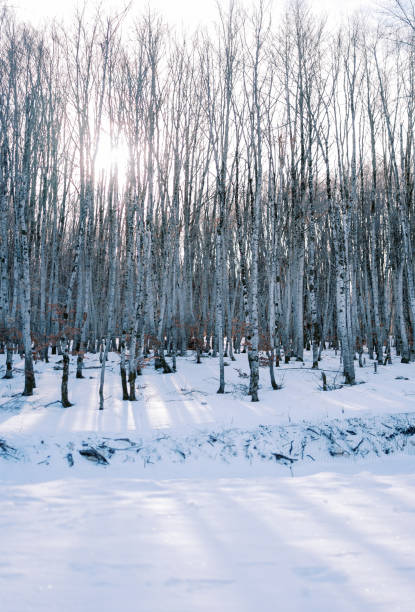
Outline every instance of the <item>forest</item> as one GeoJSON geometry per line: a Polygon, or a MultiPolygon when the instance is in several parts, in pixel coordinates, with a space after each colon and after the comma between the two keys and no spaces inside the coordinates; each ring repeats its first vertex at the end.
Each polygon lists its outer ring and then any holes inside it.
{"type": "Polygon", "coordinates": [[[331,3],[319,0],[207,0],[130,0],[76,1],[16,0],[16,9],[0,2],[0,610],[9,612],[415,612],[415,0],[361,0],[364,6],[352,13],[358,0],[331,3]],[[165,14],[201,11],[199,26],[187,15],[181,26],[165,14]],[[43,23],[29,15],[35,4],[43,23]]]}
{"type": "Polygon", "coordinates": [[[33,361],[48,361],[49,353],[62,355],[61,405],[70,406],[69,363],[76,359],[76,378],[83,378],[85,355],[99,353],[102,364],[98,406],[103,409],[105,365],[110,351],[119,353],[120,391],[124,400],[136,400],[136,377],[149,365],[174,373],[178,357],[192,350],[198,363],[206,353],[217,358],[219,393],[226,391],[225,359],[246,352],[251,400],[258,401],[259,366],[268,366],[272,389],[279,390],[274,369],[293,360],[303,362],[304,350],[312,350],[312,368],[318,369],[322,351],[335,349],[347,385],[356,383],[356,370],[367,358],[385,366],[395,354],[403,364],[414,360],[415,290],[415,175],[415,5],[397,0],[369,15],[360,14],[333,28],[301,1],[291,2],[276,20],[270,7],[261,0],[248,12],[232,1],[226,9],[218,7],[216,22],[189,35],[179,34],[150,11],[132,21],[127,9],[114,14],[75,12],[69,28],[51,21],[41,29],[20,21],[4,6],[0,21],[0,315],[1,349],[6,355],[5,379],[13,377],[13,359],[24,356],[24,396],[31,396],[36,385],[33,361]]]}

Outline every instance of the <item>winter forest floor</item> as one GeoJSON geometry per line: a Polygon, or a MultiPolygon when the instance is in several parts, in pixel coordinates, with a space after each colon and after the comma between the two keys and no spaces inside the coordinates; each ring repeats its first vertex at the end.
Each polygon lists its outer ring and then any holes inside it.
{"type": "MultiPolygon", "coordinates": [[[[72,363],[69,393],[73,406],[64,410],[59,403],[61,371],[53,368],[61,358],[52,356],[50,364],[36,363],[37,390],[31,399],[16,395],[23,389],[23,362],[16,362],[13,381],[0,380],[0,537],[3,552],[0,562],[0,608],[2,612],[54,611],[209,612],[386,610],[415,611],[415,472],[415,364],[401,365],[396,357],[392,365],[373,368],[366,355],[366,368],[355,368],[359,385],[323,392],[319,373],[310,369],[310,355],[306,353],[305,365],[293,362],[276,370],[281,390],[270,389],[268,368],[260,368],[260,403],[251,403],[247,394],[247,355],[240,355],[225,368],[226,395],[217,395],[218,359],[205,357],[199,366],[190,352],[187,357],[178,359],[178,373],[165,375],[148,366],[137,380],[137,402],[121,402],[118,356],[111,353],[106,374],[104,412],[98,412],[99,357],[87,356],[84,380],[75,380],[72,363]]],[[[328,384],[341,382],[338,357],[327,351],[320,366],[327,371],[328,384]]],[[[0,357],[0,377],[4,369],[4,356],[0,357]]]]}

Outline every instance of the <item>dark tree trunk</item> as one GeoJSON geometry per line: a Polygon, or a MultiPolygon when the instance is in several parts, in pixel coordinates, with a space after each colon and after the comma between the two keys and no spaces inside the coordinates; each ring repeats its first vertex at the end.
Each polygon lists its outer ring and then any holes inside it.
{"type": "Polygon", "coordinates": [[[68,398],[68,388],[69,366],[69,356],[66,350],[63,355],[63,368],[61,388],[61,400],[62,406],[66,408],[72,406],[72,404],[68,398]]]}

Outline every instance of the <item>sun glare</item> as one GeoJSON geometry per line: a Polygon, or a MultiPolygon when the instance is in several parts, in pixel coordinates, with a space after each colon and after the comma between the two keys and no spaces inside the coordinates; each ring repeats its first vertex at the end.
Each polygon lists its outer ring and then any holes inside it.
{"type": "Polygon", "coordinates": [[[124,183],[128,168],[129,158],[129,150],[125,141],[120,140],[116,146],[112,145],[109,136],[104,133],[100,140],[95,161],[95,170],[98,175],[104,174],[108,176],[112,168],[116,167],[118,172],[118,182],[121,187],[124,183]]]}

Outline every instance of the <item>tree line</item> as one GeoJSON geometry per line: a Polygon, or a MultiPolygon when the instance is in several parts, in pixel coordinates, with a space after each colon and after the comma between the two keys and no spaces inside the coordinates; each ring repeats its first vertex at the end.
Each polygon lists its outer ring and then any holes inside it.
{"type": "Polygon", "coordinates": [[[70,406],[67,389],[70,354],[76,355],[76,376],[82,379],[85,354],[102,351],[100,405],[102,409],[106,357],[111,349],[119,352],[122,398],[134,401],[136,378],[149,355],[167,372],[176,368],[176,357],[194,349],[198,363],[204,351],[219,357],[219,394],[225,391],[224,359],[242,351],[248,353],[251,401],[257,401],[260,359],[269,365],[271,386],[277,389],[274,371],[282,359],[303,361],[304,349],[311,350],[314,369],[327,345],[339,349],[346,383],[355,383],[355,364],[363,365],[363,349],[380,364],[391,360],[391,340],[404,364],[414,359],[415,290],[414,261],[414,167],[415,11],[413,1],[394,0],[374,24],[359,14],[333,29],[313,13],[304,2],[293,0],[276,21],[263,1],[247,13],[232,0],[226,10],[219,9],[215,28],[180,37],[152,13],[133,20],[127,12],[115,15],[76,13],[69,28],[51,23],[41,30],[19,21],[4,7],[0,21],[0,348],[6,355],[6,378],[12,377],[14,352],[25,357],[25,395],[31,395],[35,386],[33,356],[47,361],[49,352],[63,354],[62,403],[70,406]],[[107,140],[108,163],[100,166],[103,140],[107,140]]]}

